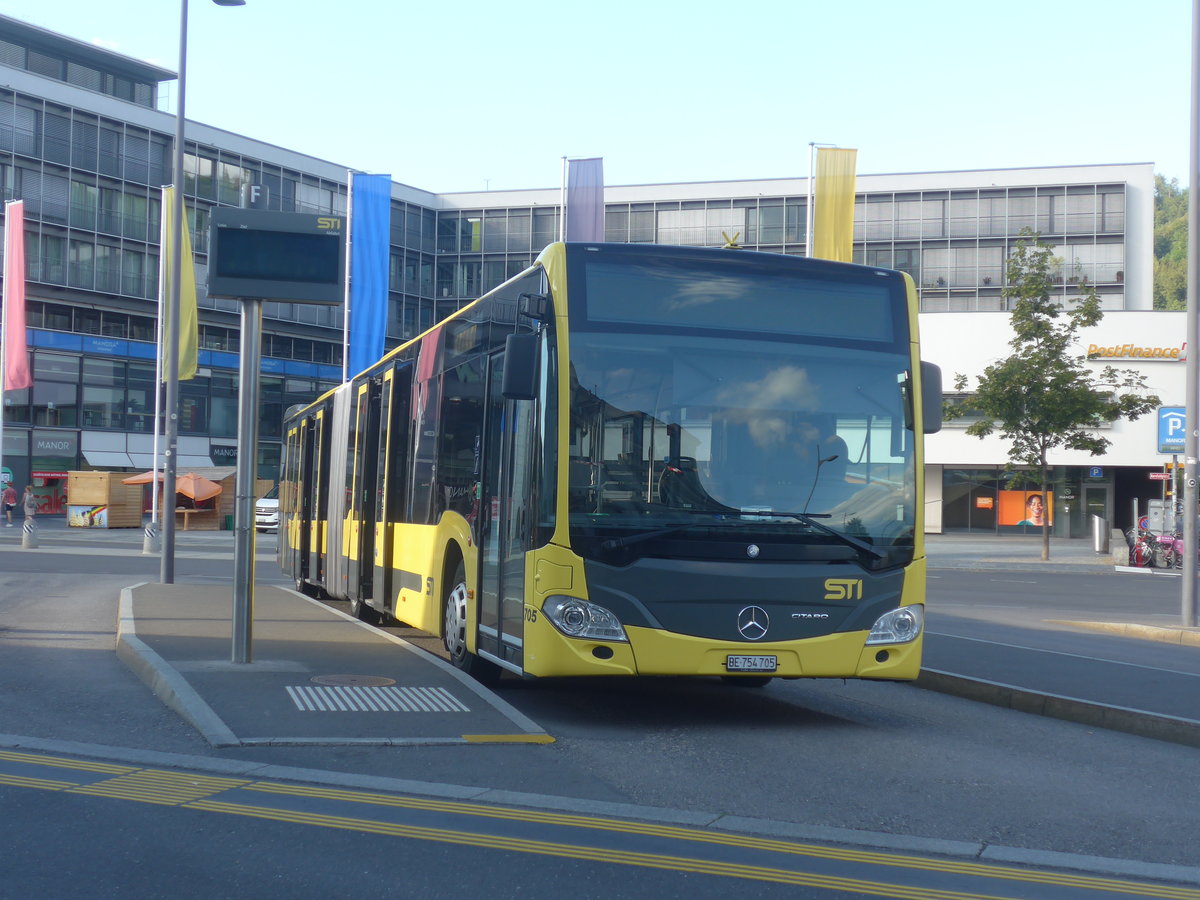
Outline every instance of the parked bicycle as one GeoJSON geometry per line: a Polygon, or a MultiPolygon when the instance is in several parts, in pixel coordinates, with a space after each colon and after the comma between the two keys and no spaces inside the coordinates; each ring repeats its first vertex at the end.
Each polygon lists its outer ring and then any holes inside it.
{"type": "Polygon", "coordinates": [[[1129,547],[1129,565],[1134,567],[1155,568],[1182,568],[1184,543],[1180,532],[1157,534],[1146,529],[1132,528],[1124,533],[1129,547]]]}
{"type": "Polygon", "coordinates": [[[1129,549],[1128,558],[1128,564],[1133,567],[1150,568],[1155,566],[1155,557],[1158,545],[1154,535],[1147,530],[1134,527],[1124,532],[1129,549]]]}
{"type": "Polygon", "coordinates": [[[1165,533],[1153,536],[1153,566],[1159,568],[1169,568],[1182,567],[1182,541],[1173,534],[1165,533]]]}

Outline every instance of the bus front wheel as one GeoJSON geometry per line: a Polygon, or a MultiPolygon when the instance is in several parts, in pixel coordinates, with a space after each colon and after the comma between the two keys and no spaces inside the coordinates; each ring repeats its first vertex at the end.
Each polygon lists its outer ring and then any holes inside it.
{"type": "Polygon", "coordinates": [[[498,666],[471,653],[467,647],[468,605],[468,589],[466,584],[464,564],[459,562],[444,600],[443,641],[452,665],[484,683],[494,683],[499,680],[500,670],[498,666]]]}

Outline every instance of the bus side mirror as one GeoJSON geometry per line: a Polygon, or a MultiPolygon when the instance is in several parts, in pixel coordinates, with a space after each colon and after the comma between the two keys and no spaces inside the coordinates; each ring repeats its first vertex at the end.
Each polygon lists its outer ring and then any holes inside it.
{"type": "Polygon", "coordinates": [[[921,361],[922,401],[924,421],[923,430],[926,435],[941,431],[943,402],[942,391],[942,379],[940,367],[932,363],[921,361]]]}
{"type": "Polygon", "coordinates": [[[514,333],[506,337],[502,392],[503,398],[515,400],[536,400],[539,373],[538,364],[538,335],[534,333],[514,333]]]}

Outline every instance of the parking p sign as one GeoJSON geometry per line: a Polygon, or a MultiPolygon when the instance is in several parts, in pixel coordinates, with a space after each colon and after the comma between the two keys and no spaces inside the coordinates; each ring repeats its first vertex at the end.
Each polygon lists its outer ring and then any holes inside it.
{"type": "Polygon", "coordinates": [[[1186,432],[1186,411],[1184,407],[1161,407],[1158,411],[1158,452],[1168,454],[1181,454],[1185,452],[1186,432]]]}

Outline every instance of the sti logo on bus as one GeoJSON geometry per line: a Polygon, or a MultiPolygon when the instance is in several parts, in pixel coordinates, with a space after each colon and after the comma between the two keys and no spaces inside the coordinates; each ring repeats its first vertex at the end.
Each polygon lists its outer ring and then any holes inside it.
{"type": "Polygon", "coordinates": [[[825,600],[855,600],[862,599],[862,587],[863,583],[861,579],[826,579],[824,583],[826,591],[825,600]]]}

